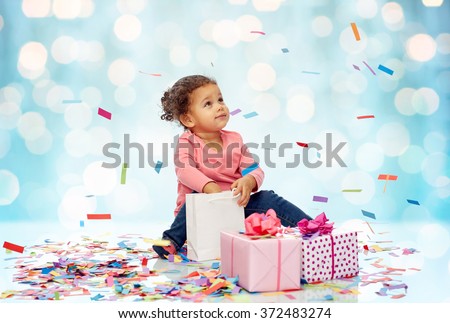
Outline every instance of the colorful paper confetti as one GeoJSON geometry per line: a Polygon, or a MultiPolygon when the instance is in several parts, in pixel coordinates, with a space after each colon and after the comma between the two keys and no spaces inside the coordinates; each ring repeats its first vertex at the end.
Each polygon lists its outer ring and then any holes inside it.
{"type": "Polygon", "coordinates": [[[163,162],[159,161],[158,161],[155,166],[155,171],[159,174],[163,165],[163,162]]]}
{"type": "Polygon", "coordinates": [[[373,115],[360,115],[362,116],[357,116],[357,119],[362,119],[375,118],[375,116],[373,115]]]}
{"type": "Polygon", "coordinates": [[[363,210],[361,210],[363,215],[370,218],[375,219],[376,219],[375,215],[374,213],[363,210]]]}
{"type": "Polygon", "coordinates": [[[236,109],[230,112],[230,115],[234,115],[233,116],[237,114],[242,111],[242,110],[238,108],[239,109],[236,109]]]}
{"type": "Polygon", "coordinates": [[[259,115],[258,114],[257,112],[251,112],[243,115],[244,117],[244,118],[248,119],[259,115]]]}
{"type": "Polygon", "coordinates": [[[318,196],[313,196],[313,201],[318,202],[327,203],[328,201],[328,197],[318,196]]]}
{"type": "Polygon", "coordinates": [[[246,168],[242,170],[242,176],[244,176],[250,173],[259,167],[260,166],[256,163],[253,164],[246,168]]]}
{"type": "Polygon", "coordinates": [[[413,200],[407,199],[407,201],[409,204],[420,205],[420,204],[417,200],[413,200]]]}
{"type": "Polygon", "coordinates": [[[390,75],[393,75],[394,71],[380,64],[378,67],[378,69],[390,75]]]}
{"type": "Polygon", "coordinates": [[[126,184],[126,175],[128,167],[127,163],[123,163],[121,173],[121,184],[126,184]]]}
{"type": "Polygon", "coordinates": [[[90,220],[110,220],[111,218],[111,214],[87,214],[87,219],[90,220]]]}
{"type": "Polygon", "coordinates": [[[4,248],[8,250],[14,251],[18,253],[23,253],[25,247],[18,245],[5,241],[4,240],[3,247],[4,248]]]}
{"type": "Polygon", "coordinates": [[[100,107],[98,109],[98,115],[99,115],[107,119],[111,120],[112,116],[113,115],[109,112],[105,110],[100,107]]]}
{"type": "Polygon", "coordinates": [[[361,37],[360,39],[360,35],[357,27],[355,23],[351,23],[351,27],[356,40],[356,41],[360,41],[361,37]]]}

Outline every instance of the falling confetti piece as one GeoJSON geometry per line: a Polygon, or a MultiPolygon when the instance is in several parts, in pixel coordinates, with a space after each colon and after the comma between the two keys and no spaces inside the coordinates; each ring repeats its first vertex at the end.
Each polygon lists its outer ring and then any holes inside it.
{"type": "Polygon", "coordinates": [[[363,190],[361,189],[343,189],[342,192],[360,192],[363,190]]]}
{"type": "Polygon", "coordinates": [[[164,164],[160,161],[158,161],[155,166],[155,171],[159,174],[161,169],[163,165],[164,164]]]}
{"type": "Polygon", "coordinates": [[[375,219],[376,219],[375,214],[364,210],[361,210],[363,215],[370,218],[375,219]]]}
{"type": "Polygon", "coordinates": [[[393,75],[394,71],[380,64],[378,67],[378,69],[390,75],[393,75]]]}
{"type": "Polygon", "coordinates": [[[280,50],[284,53],[288,53],[289,52],[288,48],[283,48],[280,50]]]}
{"type": "Polygon", "coordinates": [[[362,119],[375,118],[375,116],[373,115],[363,115],[361,116],[357,116],[357,119],[362,119]]]}
{"type": "Polygon", "coordinates": [[[319,75],[320,73],[319,72],[307,71],[302,71],[303,74],[310,74],[319,75]]]}
{"type": "Polygon", "coordinates": [[[407,199],[407,202],[411,204],[417,205],[421,205],[420,204],[418,201],[414,200],[407,199]]]}
{"type": "Polygon", "coordinates": [[[242,110],[238,108],[239,109],[236,109],[231,112],[229,113],[234,116],[235,115],[242,111],[242,110]]]}
{"type": "Polygon", "coordinates": [[[244,176],[250,173],[259,167],[260,166],[256,163],[255,163],[250,166],[242,170],[242,176],[244,176]]]}
{"type": "Polygon", "coordinates": [[[244,118],[248,119],[256,116],[259,114],[256,112],[251,112],[242,116],[244,116],[244,118]]]}
{"type": "Polygon", "coordinates": [[[318,196],[313,196],[313,201],[318,202],[320,202],[327,203],[328,199],[328,197],[318,196]]]}
{"type": "Polygon", "coordinates": [[[356,41],[360,41],[361,37],[360,39],[360,35],[357,27],[355,23],[351,23],[351,27],[356,40],[356,41]]]}
{"type": "Polygon", "coordinates": [[[121,174],[121,184],[126,184],[126,174],[128,167],[127,163],[123,163],[121,174]]]}
{"type": "Polygon", "coordinates": [[[82,103],[82,100],[63,100],[62,103],[65,104],[69,104],[82,103]]]}
{"type": "Polygon", "coordinates": [[[381,174],[378,176],[378,180],[387,180],[396,181],[398,177],[399,176],[394,175],[386,174],[381,174]]]}
{"type": "Polygon", "coordinates": [[[307,143],[297,142],[296,143],[297,145],[301,147],[308,148],[308,144],[307,143]]]}
{"type": "Polygon", "coordinates": [[[263,35],[265,35],[265,32],[259,31],[251,31],[251,33],[255,33],[263,35]]]}
{"type": "Polygon", "coordinates": [[[352,64],[354,68],[355,69],[359,71],[360,71],[360,70],[359,66],[352,64]]]}
{"type": "Polygon", "coordinates": [[[152,76],[159,76],[157,77],[163,76],[161,74],[157,73],[147,73],[140,71],[139,70],[140,73],[152,76]]]}
{"type": "Polygon", "coordinates": [[[82,220],[80,220],[80,227],[84,227],[84,221],[82,220]]]}
{"type": "Polygon", "coordinates": [[[99,115],[107,119],[111,120],[112,116],[113,115],[109,112],[105,110],[100,107],[98,109],[98,115],[99,115]]]}
{"type": "Polygon", "coordinates": [[[17,245],[6,241],[4,241],[3,248],[7,249],[8,250],[14,251],[18,253],[23,253],[25,247],[17,245]]]}
{"type": "Polygon", "coordinates": [[[90,220],[110,220],[111,218],[111,214],[87,214],[87,219],[90,220]]]}
{"type": "Polygon", "coordinates": [[[376,75],[375,71],[364,61],[363,62],[366,66],[371,72],[373,75],[376,75]]]}

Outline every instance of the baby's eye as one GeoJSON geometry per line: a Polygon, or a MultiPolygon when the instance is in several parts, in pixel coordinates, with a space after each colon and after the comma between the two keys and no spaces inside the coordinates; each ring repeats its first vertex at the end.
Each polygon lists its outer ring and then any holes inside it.
{"type": "Polygon", "coordinates": [[[221,97],[217,100],[221,103],[225,102],[223,101],[225,100],[221,97]]]}
{"type": "Polygon", "coordinates": [[[205,103],[204,107],[208,107],[211,106],[211,102],[209,101],[205,102],[205,103]]]}

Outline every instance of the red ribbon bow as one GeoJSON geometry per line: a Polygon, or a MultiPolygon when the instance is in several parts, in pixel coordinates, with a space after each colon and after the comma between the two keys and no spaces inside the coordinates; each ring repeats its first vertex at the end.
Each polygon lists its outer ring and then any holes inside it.
{"type": "Polygon", "coordinates": [[[245,234],[250,235],[268,235],[266,234],[275,235],[281,226],[280,218],[278,220],[276,213],[273,209],[269,209],[266,214],[262,213],[254,213],[249,216],[245,219],[245,234]]]}
{"type": "Polygon", "coordinates": [[[325,214],[326,213],[320,213],[316,218],[311,220],[303,219],[297,223],[300,231],[303,235],[312,235],[316,233],[320,235],[324,235],[329,234],[332,232],[334,223],[335,222],[327,223],[328,220],[325,214]]]}

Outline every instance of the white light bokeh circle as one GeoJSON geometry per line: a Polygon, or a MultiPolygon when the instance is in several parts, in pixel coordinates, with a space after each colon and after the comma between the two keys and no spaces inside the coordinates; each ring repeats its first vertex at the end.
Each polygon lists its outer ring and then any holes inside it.
{"type": "Polygon", "coordinates": [[[94,87],[85,87],[81,92],[81,93],[80,97],[83,102],[91,107],[95,107],[99,106],[102,100],[102,96],[101,92],[98,88],[94,87]]]}
{"type": "Polygon", "coordinates": [[[115,169],[106,168],[102,167],[102,162],[98,161],[89,164],[85,169],[83,173],[83,181],[86,189],[89,193],[97,196],[102,195],[106,195],[110,193],[116,187],[117,183],[117,173],[115,169]]]}
{"type": "Polygon", "coordinates": [[[383,165],[384,161],[384,155],[382,149],[377,144],[373,143],[365,143],[358,147],[356,152],[355,159],[358,167],[363,170],[368,171],[374,171],[378,169],[383,165]]]}
{"type": "MultiPolygon", "coordinates": [[[[139,181],[133,179],[127,178],[126,184],[121,184],[116,186],[112,192],[106,198],[106,203],[109,209],[113,210],[117,217],[121,217],[136,214],[141,211],[149,204],[150,200],[149,198],[150,194],[146,185],[139,181]]],[[[129,169],[127,175],[131,172],[129,169]]]]}
{"type": "Polygon", "coordinates": [[[448,138],[447,140],[443,133],[438,132],[434,131],[430,131],[432,132],[427,133],[423,141],[424,146],[425,150],[429,153],[441,152],[445,152],[446,150],[448,138]]]}
{"type": "Polygon", "coordinates": [[[185,66],[189,64],[191,59],[191,51],[189,47],[184,45],[175,45],[170,49],[169,56],[171,63],[176,66],[185,66]]]}
{"type": "Polygon", "coordinates": [[[34,140],[41,136],[45,132],[46,128],[46,122],[43,116],[37,112],[25,112],[20,118],[17,127],[19,134],[26,140],[34,140]]]}
{"type": "Polygon", "coordinates": [[[422,252],[426,258],[436,259],[442,257],[448,251],[450,244],[450,237],[449,233],[447,229],[441,225],[436,223],[426,224],[419,230],[417,241],[418,245],[418,249],[422,252]]]}
{"type": "Polygon", "coordinates": [[[333,24],[331,20],[326,16],[318,16],[313,19],[313,20],[311,24],[312,30],[315,35],[319,37],[326,37],[330,35],[332,33],[333,29],[333,24]]]}
{"type": "Polygon", "coordinates": [[[315,104],[313,99],[309,96],[299,94],[301,95],[295,95],[288,100],[287,105],[287,113],[291,120],[296,121],[294,122],[304,123],[310,120],[314,116],[315,110],[315,104]]]}
{"type": "Polygon", "coordinates": [[[440,99],[439,101],[439,96],[433,89],[429,88],[423,87],[414,92],[413,97],[412,95],[411,102],[413,107],[416,112],[423,115],[430,115],[437,111],[439,105],[440,99]]]}
{"type": "Polygon", "coordinates": [[[444,2],[444,0],[422,0],[422,2],[425,6],[430,7],[437,7],[441,6],[444,2]]]}
{"type": "Polygon", "coordinates": [[[79,103],[75,104],[69,104],[64,114],[64,118],[66,123],[69,128],[74,129],[85,128],[91,124],[92,118],[92,113],[91,109],[87,104],[83,103],[79,103]]]}
{"type": "Polygon", "coordinates": [[[415,61],[424,62],[431,60],[435,56],[436,52],[436,47],[437,49],[436,43],[430,35],[426,34],[416,34],[408,39],[406,43],[406,51],[408,56],[415,61]]]}
{"type": "Polygon", "coordinates": [[[426,154],[422,148],[418,146],[414,145],[410,145],[407,149],[403,154],[399,156],[398,161],[399,166],[404,172],[412,174],[420,172],[422,169],[422,164],[426,156],[426,154]]]}
{"type": "Polygon", "coordinates": [[[278,10],[282,2],[284,2],[284,0],[252,0],[252,3],[254,7],[257,11],[274,11],[278,10]]]}
{"type": "Polygon", "coordinates": [[[2,88],[0,88],[0,102],[13,102],[20,105],[23,99],[24,92],[22,87],[18,87],[17,85],[13,84],[14,85],[9,85],[2,88]]]}
{"type": "Polygon", "coordinates": [[[0,159],[7,155],[11,146],[11,139],[8,131],[7,131],[0,129],[0,159]]]}
{"type": "Polygon", "coordinates": [[[47,51],[44,45],[38,42],[29,42],[21,47],[19,55],[18,62],[19,71],[24,78],[29,78],[33,79],[41,75],[44,71],[47,60],[47,51]]]}
{"type": "Polygon", "coordinates": [[[263,30],[263,26],[261,21],[255,16],[251,15],[243,15],[236,20],[236,25],[240,32],[240,40],[243,41],[249,42],[253,41],[258,38],[258,34],[252,33],[250,32],[253,31],[261,31],[263,30]]]}
{"type": "Polygon", "coordinates": [[[216,21],[212,20],[206,20],[200,25],[199,29],[199,33],[202,39],[206,41],[214,41],[213,34],[214,27],[216,23],[216,21]]]}
{"type": "Polygon", "coordinates": [[[369,19],[374,18],[377,14],[378,10],[378,6],[376,1],[374,0],[358,0],[356,4],[356,8],[358,15],[362,17],[362,18],[369,19]]]}
{"type": "Polygon", "coordinates": [[[113,84],[117,86],[126,85],[130,83],[134,80],[136,72],[136,68],[134,66],[129,60],[123,59],[118,59],[111,63],[108,69],[108,78],[113,84]]]}
{"type": "Polygon", "coordinates": [[[241,33],[239,27],[235,21],[229,20],[221,20],[215,24],[212,33],[212,37],[215,43],[220,46],[225,48],[229,48],[234,46],[240,41],[241,33]]]}
{"type": "Polygon", "coordinates": [[[376,136],[378,145],[381,147],[385,155],[390,156],[398,156],[404,153],[408,147],[410,142],[410,137],[408,129],[400,123],[392,122],[383,125],[378,131],[376,136]]]}
{"type": "Polygon", "coordinates": [[[204,66],[208,66],[211,67],[211,63],[215,62],[218,58],[218,54],[217,49],[213,46],[206,44],[205,44],[198,47],[196,53],[196,58],[198,62],[199,63],[204,66]]]}
{"type": "Polygon", "coordinates": [[[362,191],[357,193],[343,193],[344,198],[351,203],[355,205],[361,205],[366,204],[370,202],[374,196],[375,192],[375,185],[373,177],[367,173],[362,171],[354,171],[347,174],[343,179],[341,183],[341,189],[362,189],[362,191]]]}
{"type": "Polygon", "coordinates": [[[142,26],[141,22],[137,16],[129,14],[121,15],[115,22],[114,27],[114,32],[118,39],[126,42],[130,42],[138,39],[141,34],[142,26]]]}
{"type": "Polygon", "coordinates": [[[51,0],[23,0],[22,3],[22,10],[25,16],[31,18],[41,18],[46,17],[49,15],[51,7],[51,0]]]}
{"type": "Polygon", "coordinates": [[[0,15],[0,31],[3,29],[4,23],[3,17],[0,15]]]}
{"type": "Polygon", "coordinates": [[[75,39],[69,36],[60,36],[53,41],[51,48],[51,52],[53,59],[57,62],[61,64],[68,64],[72,62],[77,59],[77,54],[76,47],[77,47],[75,39]],[[76,50],[72,50],[73,47],[76,50]]]}
{"type": "Polygon", "coordinates": [[[367,78],[361,73],[359,73],[349,74],[346,80],[346,86],[349,92],[353,94],[360,94],[364,92],[367,88],[367,78]]]}
{"type": "Polygon", "coordinates": [[[0,206],[5,205],[10,205],[16,199],[20,192],[20,187],[18,179],[15,174],[9,171],[4,169],[0,169],[0,206]]]}
{"type": "Polygon", "coordinates": [[[388,2],[382,7],[381,14],[386,26],[391,30],[397,31],[398,30],[402,29],[404,26],[404,16],[403,9],[399,3],[395,2],[388,2]]]}
{"type": "Polygon", "coordinates": [[[50,133],[48,129],[45,129],[43,133],[38,137],[32,140],[26,140],[25,144],[29,152],[36,155],[42,155],[46,153],[51,149],[53,142],[53,137],[51,133],[50,133]]]}
{"type": "Polygon", "coordinates": [[[136,99],[136,93],[135,89],[131,86],[127,85],[123,86],[121,86],[117,87],[114,93],[114,98],[116,103],[123,107],[129,107],[133,105],[135,103],[136,99]]]}
{"type": "Polygon", "coordinates": [[[274,69],[271,65],[264,63],[257,63],[252,65],[248,71],[247,76],[247,80],[251,88],[257,91],[265,91],[273,87],[276,81],[276,73],[274,69]]]}
{"type": "Polygon", "coordinates": [[[46,107],[47,107],[54,112],[59,113],[64,113],[68,105],[63,103],[64,100],[70,100],[74,98],[73,92],[69,87],[58,85],[53,85],[48,91],[46,95],[46,107]]]}
{"type": "Polygon", "coordinates": [[[436,39],[437,48],[438,52],[444,55],[446,55],[450,54],[450,33],[442,33],[438,35],[436,39]]]}
{"type": "Polygon", "coordinates": [[[357,41],[350,25],[350,23],[347,28],[346,28],[340,33],[339,40],[340,47],[346,52],[350,54],[357,54],[363,52],[366,48],[368,43],[367,36],[364,31],[360,26],[357,26],[360,37],[360,41],[357,41]]]}
{"type": "Polygon", "coordinates": [[[123,14],[131,13],[132,14],[137,14],[144,10],[148,3],[146,0],[118,0],[117,3],[118,10],[123,14]]]}
{"type": "Polygon", "coordinates": [[[406,87],[401,89],[396,93],[394,101],[396,109],[402,114],[407,116],[414,115],[416,112],[412,104],[412,99],[415,92],[415,89],[406,87]]]}
{"type": "Polygon", "coordinates": [[[19,120],[21,116],[21,111],[19,105],[13,102],[1,102],[0,105],[0,129],[12,129],[16,127],[19,120]]]}
{"type": "Polygon", "coordinates": [[[82,0],[73,0],[68,2],[64,0],[53,0],[53,5],[52,7],[54,15],[59,19],[74,19],[78,17],[81,13],[82,9],[82,0]]]}
{"type": "Polygon", "coordinates": [[[88,154],[90,150],[91,139],[92,139],[89,133],[83,129],[74,129],[68,133],[65,137],[64,141],[64,145],[66,152],[70,155],[74,157],[82,157],[88,154]]]}
{"type": "Polygon", "coordinates": [[[107,128],[103,127],[94,127],[88,130],[88,132],[91,139],[90,144],[90,154],[97,156],[104,156],[103,151],[103,146],[108,143],[112,143],[113,137],[111,133],[107,128]]]}
{"type": "Polygon", "coordinates": [[[447,155],[439,152],[440,153],[434,153],[427,156],[422,164],[422,175],[427,183],[434,187],[441,187],[441,179],[442,175],[448,171],[449,160],[447,155]]]}
{"type": "Polygon", "coordinates": [[[257,111],[258,115],[262,120],[267,121],[271,121],[275,119],[280,113],[280,103],[278,99],[274,94],[264,93],[257,96],[254,100],[252,105],[255,111],[257,111]]]}
{"type": "Polygon", "coordinates": [[[74,225],[79,226],[79,220],[87,220],[87,214],[91,213],[95,213],[96,207],[96,199],[91,197],[89,198],[85,197],[90,193],[82,186],[76,186],[67,190],[64,195],[58,208],[58,215],[61,222],[65,223],[75,221],[74,225]]]}

